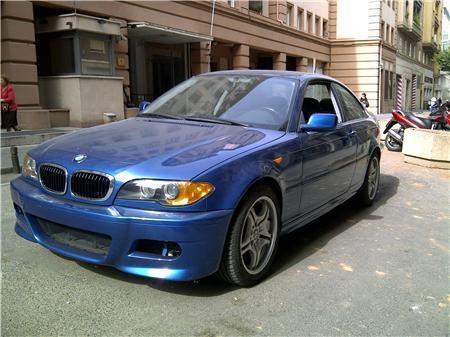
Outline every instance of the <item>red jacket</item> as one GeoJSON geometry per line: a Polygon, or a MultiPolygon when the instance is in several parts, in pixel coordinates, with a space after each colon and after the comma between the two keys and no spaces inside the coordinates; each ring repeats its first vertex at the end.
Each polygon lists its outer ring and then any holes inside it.
{"type": "Polygon", "coordinates": [[[1,90],[1,99],[5,100],[3,101],[9,104],[10,106],[9,110],[12,111],[18,110],[17,109],[17,105],[15,101],[16,97],[15,98],[15,93],[11,84],[9,84],[5,87],[2,87],[1,90]]]}

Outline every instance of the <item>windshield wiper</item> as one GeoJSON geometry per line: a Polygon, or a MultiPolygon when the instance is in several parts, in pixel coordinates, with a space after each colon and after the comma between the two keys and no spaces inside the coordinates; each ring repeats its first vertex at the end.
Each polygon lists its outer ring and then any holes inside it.
{"type": "Polygon", "coordinates": [[[228,125],[232,125],[248,127],[248,125],[243,123],[233,121],[219,118],[207,117],[190,116],[186,116],[184,120],[199,121],[208,122],[212,123],[228,125]]]}
{"type": "Polygon", "coordinates": [[[179,116],[162,113],[149,113],[147,114],[138,114],[137,117],[157,118],[162,118],[180,120],[181,120],[185,119],[179,116]]]}

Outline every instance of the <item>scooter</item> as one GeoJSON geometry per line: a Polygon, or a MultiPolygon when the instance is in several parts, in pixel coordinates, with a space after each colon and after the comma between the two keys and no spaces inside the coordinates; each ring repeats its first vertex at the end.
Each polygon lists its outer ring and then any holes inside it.
{"type": "Polygon", "coordinates": [[[439,111],[426,118],[417,116],[410,112],[405,112],[398,110],[393,110],[391,119],[387,124],[383,133],[386,134],[385,139],[385,144],[389,151],[400,152],[402,149],[403,144],[404,130],[407,128],[434,129],[439,130],[450,130],[450,121],[449,108],[447,103],[445,103],[440,106],[439,111]]]}

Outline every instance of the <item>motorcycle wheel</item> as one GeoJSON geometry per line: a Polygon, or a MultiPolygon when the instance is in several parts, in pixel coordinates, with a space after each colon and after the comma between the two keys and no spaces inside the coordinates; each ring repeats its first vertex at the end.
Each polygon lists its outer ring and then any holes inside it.
{"type": "Polygon", "coordinates": [[[387,134],[386,133],[385,140],[385,144],[388,150],[394,152],[401,152],[402,150],[402,144],[396,141],[391,135],[387,134]]]}

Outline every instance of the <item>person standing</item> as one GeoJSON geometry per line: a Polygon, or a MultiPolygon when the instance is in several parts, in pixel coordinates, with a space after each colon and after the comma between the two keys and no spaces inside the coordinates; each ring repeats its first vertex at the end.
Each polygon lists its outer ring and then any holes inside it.
{"type": "Polygon", "coordinates": [[[435,98],[437,97],[432,97],[430,101],[430,115],[432,115],[438,112],[439,110],[439,101],[435,98]]]}
{"type": "Polygon", "coordinates": [[[15,101],[15,93],[13,88],[6,76],[2,75],[1,78],[1,120],[3,128],[7,129],[7,132],[14,131],[20,131],[17,121],[17,105],[15,101]]]}
{"type": "Polygon", "coordinates": [[[367,97],[366,98],[366,93],[362,93],[362,95],[360,99],[360,101],[364,106],[364,107],[368,108],[369,107],[369,103],[367,97]]]}

